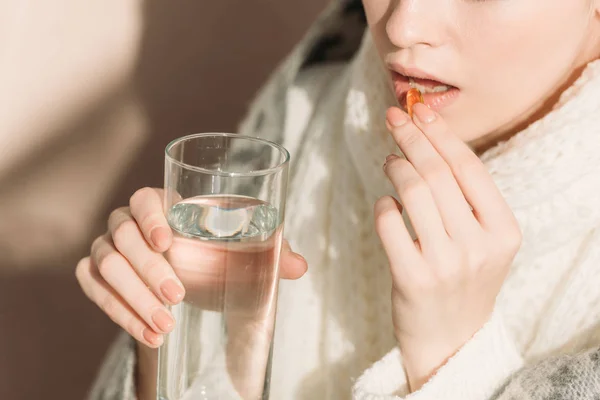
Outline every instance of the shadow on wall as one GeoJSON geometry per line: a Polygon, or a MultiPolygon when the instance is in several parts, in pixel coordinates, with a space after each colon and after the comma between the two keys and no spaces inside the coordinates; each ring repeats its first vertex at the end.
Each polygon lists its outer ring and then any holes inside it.
{"type": "MultiPolygon", "coordinates": [[[[234,131],[253,94],[279,61],[302,35],[318,11],[325,6],[326,0],[282,1],[257,0],[250,2],[222,0],[212,2],[147,0],[142,4],[145,28],[133,82],[148,118],[148,141],[135,162],[123,178],[117,195],[104,213],[105,217],[111,209],[126,204],[129,197],[138,187],[162,185],[164,147],[172,138],[199,131],[234,131]]],[[[0,276],[0,327],[3,339],[0,343],[0,399],[29,400],[82,400],[89,387],[105,350],[117,331],[116,327],[83,296],[72,274],[77,260],[88,249],[76,249],[59,269],[42,266],[26,273],[0,276]],[[50,273],[43,270],[62,271],[50,273]]],[[[83,132],[96,121],[78,121],[72,128],[83,132]]],[[[90,227],[90,238],[104,228],[105,222],[101,221],[97,227],[90,227]]],[[[98,108],[106,109],[111,99],[106,99],[98,108]]]]}
{"type": "Polygon", "coordinates": [[[254,94],[276,66],[302,36],[310,23],[329,0],[281,1],[257,0],[253,1],[221,0],[217,2],[191,2],[182,0],[166,3],[160,0],[146,1],[145,13],[147,23],[135,80],[149,119],[151,140],[127,178],[123,189],[114,205],[123,204],[134,189],[142,185],[162,186],[163,163],[163,149],[170,140],[191,133],[217,131],[235,131],[254,94]]]}

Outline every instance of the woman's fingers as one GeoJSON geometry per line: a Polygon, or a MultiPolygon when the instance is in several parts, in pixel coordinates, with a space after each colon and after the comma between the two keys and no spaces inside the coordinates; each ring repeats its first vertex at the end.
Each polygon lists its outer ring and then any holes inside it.
{"type": "MultiPolygon", "coordinates": [[[[408,160],[429,187],[441,216],[446,230],[451,238],[467,241],[481,230],[478,222],[475,218],[448,164],[424,134],[424,129],[440,129],[436,123],[416,125],[410,122],[409,116],[403,111],[396,107],[391,107],[387,113],[387,119],[389,123],[389,127],[396,142],[408,160]],[[393,121],[405,123],[394,127],[393,121]]],[[[423,116],[429,108],[419,102],[414,107],[415,116],[419,115],[423,116]]]]}
{"type": "MultiPolygon", "coordinates": [[[[147,243],[157,252],[165,252],[172,244],[173,239],[172,232],[164,215],[163,204],[163,189],[143,188],[134,193],[130,200],[130,211],[131,215],[135,220],[147,243]]],[[[287,241],[284,240],[281,257],[281,277],[285,279],[297,279],[304,275],[308,267],[306,261],[303,257],[296,253],[292,252],[287,241]]],[[[182,295],[173,284],[166,284],[172,289],[166,292],[175,292],[168,301],[171,302],[178,302],[177,297],[182,295]]],[[[126,255],[134,266],[138,265],[126,255]]],[[[121,241],[115,241],[118,249],[121,241]]],[[[133,231],[133,226],[129,229],[123,228],[123,230],[128,230],[133,231]]]]}
{"type": "Polygon", "coordinates": [[[514,221],[514,216],[503,196],[481,161],[465,143],[450,131],[441,117],[434,111],[419,103],[414,109],[416,124],[420,127],[436,150],[444,159],[450,168],[467,201],[472,207],[476,217],[483,228],[490,231],[501,230],[506,227],[507,221],[514,221]]]}
{"type": "Polygon", "coordinates": [[[172,232],[169,226],[163,210],[163,189],[147,188],[136,191],[130,198],[130,208],[132,216],[136,221],[148,244],[154,248],[158,252],[164,252],[170,247],[172,240],[172,232]]]}
{"type": "Polygon", "coordinates": [[[96,267],[100,275],[116,294],[138,314],[155,332],[168,333],[173,329],[175,321],[161,301],[156,297],[135,272],[129,263],[117,250],[113,245],[109,237],[105,235],[97,239],[92,245],[91,258],[92,267],[96,267]]]}
{"type": "Polygon", "coordinates": [[[114,245],[153,292],[165,302],[172,304],[178,304],[185,296],[185,289],[171,266],[162,254],[152,249],[145,239],[138,225],[127,208],[121,208],[112,212],[108,220],[109,229],[114,245]]]}
{"type": "Polygon", "coordinates": [[[112,288],[107,283],[101,276],[89,256],[79,262],[76,269],[76,276],[80,285],[87,297],[101,308],[113,321],[124,329],[133,337],[140,342],[145,344],[150,347],[155,348],[159,346],[163,343],[163,337],[152,330],[112,288]]]}
{"type": "Polygon", "coordinates": [[[306,261],[302,256],[298,254],[293,252],[290,245],[288,241],[284,240],[282,246],[280,266],[280,274],[281,278],[286,279],[291,279],[293,280],[298,279],[304,275],[308,269],[308,265],[306,261]]]}
{"type": "Polygon", "coordinates": [[[434,198],[428,185],[421,177],[410,162],[395,155],[390,155],[387,160],[384,169],[400,198],[401,202],[407,213],[424,252],[440,250],[438,249],[450,240],[445,228],[434,198]]]}
{"type": "Polygon", "coordinates": [[[401,212],[401,207],[397,200],[390,196],[381,197],[375,204],[374,209],[374,214],[376,231],[381,240],[383,246],[391,265],[415,265],[420,259],[419,248],[416,247],[404,222],[401,212]]]}

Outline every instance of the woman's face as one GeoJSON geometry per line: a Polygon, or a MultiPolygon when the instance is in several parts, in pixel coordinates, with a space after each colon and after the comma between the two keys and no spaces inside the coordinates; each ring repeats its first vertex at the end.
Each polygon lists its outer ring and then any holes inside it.
{"type": "Polygon", "coordinates": [[[564,88],[574,80],[588,62],[600,56],[600,0],[363,0],[368,22],[379,53],[390,71],[400,103],[410,84],[425,90],[425,102],[441,114],[456,134],[465,141],[475,144],[510,133],[548,112],[564,88]],[[409,83],[407,76],[431,78],[435,81],[417,79],[409,83]],[[452,86],[449,90],[443,84],[452,86]]]}

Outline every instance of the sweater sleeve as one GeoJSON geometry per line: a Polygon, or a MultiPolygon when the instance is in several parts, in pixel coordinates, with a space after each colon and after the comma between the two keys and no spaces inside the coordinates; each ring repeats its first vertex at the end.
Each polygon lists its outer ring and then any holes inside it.
{"type": "Polygon", "coordinates": [[[353,396],[354,400],[386,400],[395,399],[418,400],[480,400],[489,398],[508,377],[523,366],[524,362],[504,326],[500,312],[496,311],[485,325],[444,365],[436,373],[421,389],[410,394],[407,393],[407,384],[400,352],[397,347],[366,371],[357,381],[354,387],[353,396]]]}
{"type": "MultiPolygon", "coordinates": [[[[600,398],[600,348],[596,347],[573,355],[565,354],[547,358],[537,363],[524,367],[508,377],[492,394],[479,398],[483,400],[513,400],[517,399],[540,400],[562,399],[577,400],[595,400],[600,398]]],[[[455,391],[451,394],[442,394],[436,393],[437,399],[454,399],[455,391]]],[[[362,398],[377,399],[382,398],[373,394],[369,394],[362,398]]],[[[466,382],[457,382],[455,386],[464,385],[466,382]]],[[[420,398],[411,395],[406,398],[420,398]]],[[[477,382],[471,382],[472,386],[477,382]]]]}
{"type": "Polygon", "coordinates": [[[136,400],[135,376],[136,358],[135,341],[123,331],[110,348],[89,394],[86,400],[136,400]]]}

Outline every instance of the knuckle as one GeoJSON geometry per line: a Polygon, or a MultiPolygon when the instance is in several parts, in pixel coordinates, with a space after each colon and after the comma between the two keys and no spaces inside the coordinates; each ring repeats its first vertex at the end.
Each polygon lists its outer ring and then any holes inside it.
{"type": "Polygon", "coordinates": [[[111,213],[109,215],[109,221],[117,220],[121,214],[122,212],[122,208],[118,208],[111,211],[111,213]]]}
{"type": "Polygon", "coordinates": [[[510,256],[514,256],[519,250],[521,246],[522,242],[522,234],[520,230],[516,229],[505,235],[503,241],[505,250],[510,256]]]}
{"type": "Polygon", "coordinates": [[[455,284],[462,281],[465,277],[465,273],[464,270],[456,265],[452,265],[445,268],[439,268],[436,272],[437,281],[439,286],[443,285],[446,286],[455,284]]]}
{"type": "Polygon", "coordinates": [[[388,196],[380,198],[376,203],[374,213],[376,232],[381,233],[388,224],[388,221],[395,216],[395,214],[399,213],[394,199],[388,196]]]}
{"type": "Polygon", "coordinates": [[[440,289],[442,281],[441,277],[437,275],[429,273],[419,273],[411,278],[413,284],[411,285],[413,288],[416,294],[421,295],[424,293],[432,293],[436,292],[440,289]]]}
{"type": "Polygon", "coordinates": [[[405,182],[401,190],[401,196],[406,202],[413,203],[419,202],[427,193],[429,189],[422,179],[416,178],[408,178],[405,182]]]}
{"type": "Polygon", "coordinates": [[[473,251],[468,252],[467,256],[468,264],[472,270],[478,270],[484,267],[488,264],[488,253],[482,250],[478,249],[473,251]]]}
{"type": "Polygon", "coordinates": [[[119,307],[117,300],[111,295],[107,295],[98,304],[101,310],[107,315],[115,322],[118,323],[119,317],[118,313],[119,307]]]}
{"type": "Polygon", "coordinates": [[[152,278],[158,279],[162,274],[163,269],[162,266],[163,266],[160,259],[153,257],[146,261],[140,270],[141,275],[146,279],[144,280],[150,281],[154,279],[152,278]]]}
{"type": "Polygon", "coordinates": [[[481,168],[481,160],[474,155],[470,156],[464,156],[461,160],[456,162],[452,167],[452,171],[456,177],[461,178],[466,176],[470,174],[475,170],[481,168]]]}
{"type": "Polygon", "coordinates": [[[423,179],[431,184],[433,184],[444,181],[448,180],[451,176],[451,171],[447,166],[441,165],[432,165],[423,171],[422,174],[423,179]]]}
{"type": "Polygon", "coordinates": [[[408,147],[413,145],[423,138],[422,137],[420,133],[411,130],[400,135],[398,135],[398,144],[402,147],[408,147]]]}
{"type": "Polygon", "coordinates": [[[104,235],[96,238],[92,243],[91,247],[91,251],[92,257],[94,257],[97,249],[101,246],[105,239],[105,237],[104,235]]]}
{"type": "Polygon", "coordinates": [[[134,238],[138,230],[137,224],[134,220],[130,219],[122,222],[116,227],[112,235],[114,244],[117,248],[121,247],[129,241],[134,238]]]}
{"type": "Polygon", "coordinates": [[[391,196],[385,196],[380,198],[376,201],[376,202],[374,206],[374,214],[376,219],[383,215],[384,214],[389,211],[394,201],[391,196]]]}
{"type": "Polygon", "coordinates": [[[108,223],[109,227],[112,226],[120,224],[120,223],[130,215],[129,211],[129,207],[121,207],[116,209],[111,212],[108,219],[108,223]]]}
{"type": "Polygon", "coordinates": [[[98,270],[101,276],[105,277],[113,275],[113,270],[116,268],[120,261],[120,255],[115,252],[111,252],[102,258],[97,264],[98,270]]]}
{"type": "Polygon", "coordinates": [[[510,247],[509,248],[511,251],[511,255],[516,255],[519,251],[521,247],[522,243],[522,237],[518,237],[520,238],[514,240],[510,243],[509,244],[510,247]]]}
{"type": "Polygon", "coordinates": [[[496,250],[496,256],[500,258],[510,257],[511,258],[515,256],[521,247],[523,239],[523,234],[518,223],[516,222],[509,224],[500,230],[495,234],[491,233],[489,239],[492,244],[492,248],[496,250]]]}
{"type": "Polygon", "coordinates": [[[464,273],[464,269],[467,259],[465,252],[459,246],[446,244],[438,248],[438,251],[435,251],[433,257],[433,263],[436,273],[436,275],[444,280],[453,279],[457,278],[459,275],[464,273]]]}
{"type": "Polygon", "coordinates": [[[149,197],[153,195],[154,195],[154,189],[153,189],[149,187],[143,187],[145,188],[138,189],[130,198],[130,207],[133,208],[142,203],[149,197]]]}
{"type": "Polygon", "coordinates": [[[92,294],[90,286],[95,283],[90,279],[90,270],[89,272],[90,262],[88,257],[86,262],[83,258],[78,264],[75,271],[76,278],[80,287],[85,295],[88,299],[92,299],[92,294]]]}
{"type": "Polygon", "coordinates": [[[75,275],[79,283],[81,284],[85,278],[85,276],[86,272],[89,267],[90,259],[89,257],[84,257],[86,258],[81,259],[76,266],[75,271],[75,275]]]}
{"type": "Polygon", "coordinates": [[[507,235],[507,239],[508,243],[510,249],[517,251],[520,247],[522,243],[523,239],[523,233],[518,224],[516,222],[514,225],[509,231],[507,235]]]}
{"type": "Polygon", "coordinates": [[[386,232],[388,226],[389,216],[388,218],[389,212],[384,212],[378,216],[375,221],[375,229],[377,233],[381,236],[382,234],[386,232]]]}
{"type": "Polygon", "coordinates": [[[467,278],[470,272],[469,268],[468,260],[466,252],[459,245],[447,244],[437,248],[437,250],[428,254],[428,258],[430,261],[432,279],[441,287],[453,286],[460,283],[467,278]]]}

